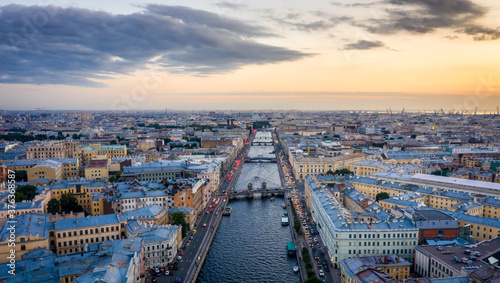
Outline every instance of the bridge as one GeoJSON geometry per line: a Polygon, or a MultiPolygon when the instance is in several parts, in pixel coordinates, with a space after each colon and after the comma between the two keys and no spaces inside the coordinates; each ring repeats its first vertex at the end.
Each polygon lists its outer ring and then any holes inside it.
{"type": "Polygon", "coordinates": [[[246,197],[247,198],[261,198],[277,196],[284,196],[285,192],[285,190],[281,188],[277,188],[279,189],[257,189],[238,192],[228,192],[227,195],[229,199],[242,198],[246,197]]]}
{"type": "Polygon", "coordinates": [[[271,140],[272,141],[267,140],[263,140],[259,141],[260,140],[254,140],[253,142],[252,140],[252,145],[267,146],[271,146],[273,145],[273,141],[271,140]]]}
{"type": "Polygon", "coordinates": [[[251,157],[246,157],[245,160],[245,162],[252,163],[264,162],[267,163],[277,163],[277,159],[276,158],[268,157],[255,157],[249,158],[251,157]]]}

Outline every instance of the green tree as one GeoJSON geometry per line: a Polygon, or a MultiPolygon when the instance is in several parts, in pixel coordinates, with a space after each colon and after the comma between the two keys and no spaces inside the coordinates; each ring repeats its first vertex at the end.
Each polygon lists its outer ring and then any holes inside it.
{"type": "Polygon", "coordinates": [[[174,225],[180,225],[182,228],[182,238],[186,237],[187,234],[190,229],[189,225],[185,220],[185,213],[183,212],[173,212],[171,215],[171,223],[174,225]]]}
{"type": "Polygon", "coordinates": [[[56,198],[52,198],[48,203],[47,205],[47,209],[48,213],[52,214],[59,213],[60,211],[60,203],[56,198]]]}
{"type": "Polygon", "coordinates": [[[328,170],[325,175],[329,176],[333,176],[334,174],[335,173],[331,170],[328,170]]]}
{"type": "Polygon", "coordinates": [[[413,139],[414,139],[418,136],[416,134],[412,134],[411,137],[413,139]]]}
{"type": "Polygon", "coordinates": [[[18,182],[27,181],[27,171],[25,170],[16,170],[15,173],[15,181],[18,182]]]}
{"type": "Polygon", "coordinates": [[[377,201],[390,198],[389,194],[386,192],[380,192],[382,193],[378,193],[376,196],[376,201],[377,201]]]}
{"type": "Polygon", "coordinates": [[[117,145],[118,144],[116,140],[112,140],[110,143],[110,145],[117,145]]]}
{"type": "Polygon", "coordinates": [[[304,282],[309,283],[322,283],[322,280],[318,278],[315,276],[309,278],[304,282]]]}
{"type": "Polygon", "coordinates": [[[61,195],[60,202],[61,212],[72,212],[70,211],[77,212],[82,212],[84,208],[80,205],[79,205],[77,200],[73,193],[66,193],[61,195]]]}
{"type": "Polygon", "coordinates": [[[336,175],[350,175],[354,174],[353,172],[348,169],[344,168],[345,169],[339,169],[341,170],[338,169],[332,174],[336,175]]]}
{"type": "Polygon", "coordinates": [[[33,200],[37,193],[37,187],[32,185],[22,185],[24,186],[19,186],[16,190],[16,194],[22,194],[24,197],[24,199],[23,199],[18,200],[16,195],[16,202],[20,202],[24,200],[29,200],[29,201],[33,200]]]}

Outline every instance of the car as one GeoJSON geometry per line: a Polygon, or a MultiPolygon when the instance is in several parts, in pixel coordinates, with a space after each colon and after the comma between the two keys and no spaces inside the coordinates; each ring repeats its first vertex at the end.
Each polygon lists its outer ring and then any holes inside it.
{"type": "Polygon", "coordinates": [[[201,226],[206,227],[207,226],[206,223],[202,223],[204,224],[201,226]]]}
{"type": "Polygon", "coordinates": [[[214,209],[210,210],[210,214],[211,213],[215,212],[212,210],[214,209]]]}
{"type": "Polygon", "coordinates": [[[164,267],[160,267],[160,272],[164,272],[165,270],[165,268],[164,267]]]}
{"type": "Polygon", "coordinates": [[[182,260],[182,256],[179,255],[177,258],[178,261],[182,260]]]}
{"type": "Polygon", "coordinates": [[[208,214],[211,212],[208,210],[205,212],[208,214]]]}
{"type": "Polygon", "coordinates": [[[314,254],[314,257],[317,261],[319,258],[318,254],[314,254]]]}
{"type": "Polygon", "coordinates": [[[194,238],[192,234],[189,238],[189,240],[194,240],[192,239],[194,238]]]}
{"type": "Polygon", "coordinates": [[[165,276],[169,276],[170,275],[170,271],[168,270],[166,271],[165,272],[165,276]]]}
{"type": "Polygon", "coordinates": [[[198,231],[194,230],[192,232],[193,234],[197,234],[195,233],[198,231]]]}
{"type": "Polygon", "coordinates": [[[177,277],[175,282],[178,283],[182,283],[182,277],[178,277],[178,279],[177,277]]]}
{"type": "Polygon", "coordinates": [[[313,247],[314,245],[311,241],[309,244],[310,247],[313,247]]]}
{"type": "Polygon", "coordinates": [[[316,243],[316,247],[319,248],[320,246],[320,244],[318,243],[316,243]]]}
{"type": "Polygon", "coordinates": [[[184,255],[183,252],[180,252],[179,255],[182,256],[184,255]]]}
{"type": "Polygon", "coordinates": [[[160,276],[160,272],[159,268],[156,268],[155,271],[156,276],[160,276]]]}
{"type": "Polygon", "coordinates": [[[319,270],[319,275],[320,277],[324,277],[324,273],[322,269],[319,270]]]}
{"type": "Polygon", "coordinates": [[[152,281],[150,282],[155,283],[157,282],[156,278],[152,278],[152,281]]]}
{"type": "Polygon", "coordinates": [[[318,242],[318,239],[316,238],[314,238],[314,242],[318,242]]]}

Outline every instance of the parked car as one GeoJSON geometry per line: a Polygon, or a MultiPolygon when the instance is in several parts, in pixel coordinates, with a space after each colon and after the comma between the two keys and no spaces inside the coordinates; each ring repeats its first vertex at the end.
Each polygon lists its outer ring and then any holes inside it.
{"type": "Polygon", "coordinates": [[[169,276],[170,275],[170,271],[168,270],[166,271],[165,272],[165,276],[169,276]]]}
{"type": "Polygon", "coordinates": [[[182,283],[182,277],[178,277],[175,282],[178,283],[182,283]]]}
{"type": "Polygon", "coordinates": [[[319,272],[319,276],[322,277],[324,276],[324,274],[323,270],[320,269],[319,272]]]}

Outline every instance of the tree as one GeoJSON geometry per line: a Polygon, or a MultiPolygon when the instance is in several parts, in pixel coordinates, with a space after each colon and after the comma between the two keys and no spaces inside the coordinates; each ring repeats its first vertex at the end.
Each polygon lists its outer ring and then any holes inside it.
{"type": "Polygon", "coordinates": [[[16,170],[15,173],[15,181],[18,182],[27,181],[27,171],[25,170],[16,170]]]}
{"type": "Polygon", "coordinates": [[[321,280],[315,276],[314,276],[309,278],[304,282],[309,283],[320,283],[323,281],[321,280]]]}
{"type": "Polygon", "coordinates": [[[376,196],[376,201],[377,201],[390,198],[389,194],[386,192],[380,192],[382,193],[378,193],[376,196]]]}
{"type": "Polygon", "coordinates": [[[328,170],[325,175],[329,176],[333,176],[334,174],[335,173],[331,170],[328,170]]]}
{"type": "Polygon", "coordinates": [[[186,237],[187,234],[190,229],[189,225],[185,220],[185,213],[183,212],[173,212],[171,215],[171,223],[174,225],[180,225],[182,228],[182,238],[186,237]]]}
{"type": "Polygon", "coordinates": [[[60,211],[60,203],[56,198],[52,198],[48,203],[47,205],[47,209],[48,213],[52,214],[59,213],[60,211]]]}
{"type": "Polygon", "coordinates": [[[66,194],[62,194],[60,200],[60,204],[61,212],[72,212],[70,211],[77,212],[82,212],[84,208],[80,205],[79,205],[77,200],[73,193],[64,193],[66,194]]]}
{"type": "Polygon", "coordinates": [[[37,187],[32,185],[22,185],[24,186],[20,186],[16,189],[16,193],[20,195],[21,199],[18,199],[16,194],[16,203],[17,202],[20,202],[24,200],[29,200],[29,201],[33,200],[37,193],[37,187]]]}
{"type": "MultiPolygon", "coordinates": [[[[350,175],[354,174],[353,172],[348,169],[344,168],[345,169],[339,169],[341,170],[337,169],[334,173],[333,171],[333,175],[350,175]]],[[[329,171],[331,171],[330,169],[329,171]]]]}
{"type": "Polygon", "coordinates": [[[414,139],[418,136],[416,134],[412,134],[411,137],[413,139],[414,139]]]}
{"type": "Polygon", "coordinates": [[[110,143],[110,145],[117,145],[118,144],[116,140],[112,140],[110,143]]]}

